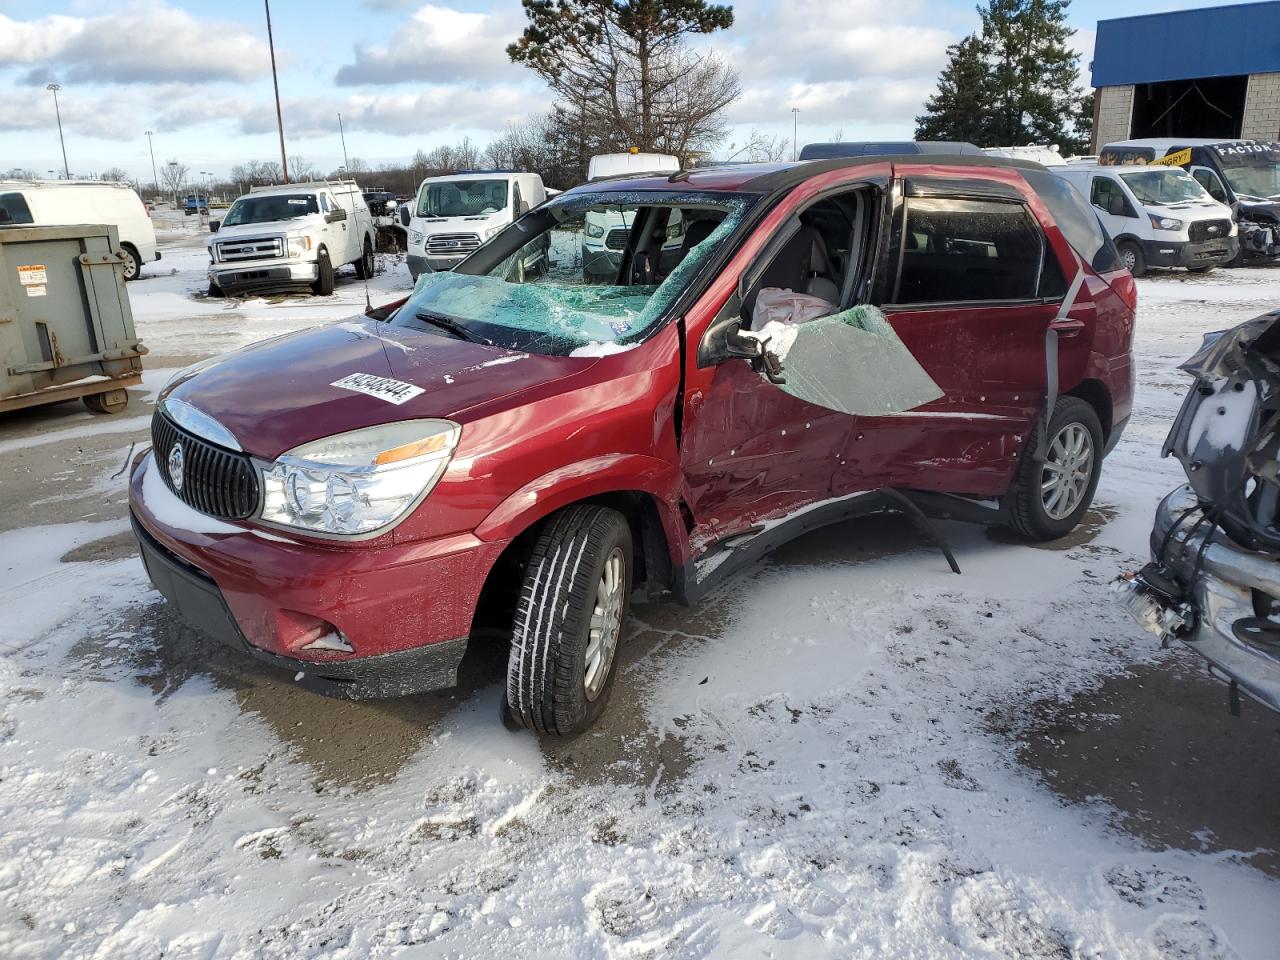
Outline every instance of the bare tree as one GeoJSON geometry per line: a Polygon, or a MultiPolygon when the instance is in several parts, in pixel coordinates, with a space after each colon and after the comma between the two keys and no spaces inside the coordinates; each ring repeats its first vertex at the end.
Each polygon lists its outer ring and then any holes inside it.
{"type": "Polygon", "coordinates": [[[177,195],[186,185],[189,173],[189,167],[176,160],[170,160],[161,169],[161,182],[173,196],[176,204],[177,195]]]}
{"type": "Polygon", "coordinates": [[[4,177],[10,179],[37,179],[37,174],[29,168],[17,167],[13,167],[4,172],[4,177]]]}
{"type": "Polygon", "coordinates": [[[784,159],[789,155],[790,145],[790,138],[767,135],[753,128],[744,144],[736,149],[731,145],[731,152],[727,159],[754,162],[776,162],[784,159]]]}
{"type": "Polygon", "coordinates": [[[99,178],[104,181],[119,182],[129,182],[131,179],[126,171],[119,167],[111,167],[101,173],[99,178]]]}
{"type": "Polygon", "coordinates": [[[295,182],[303,182],[315,179],[320,174],[313,163],[303,157],[296,155],[290,158],[290,179],[295,182]]]}

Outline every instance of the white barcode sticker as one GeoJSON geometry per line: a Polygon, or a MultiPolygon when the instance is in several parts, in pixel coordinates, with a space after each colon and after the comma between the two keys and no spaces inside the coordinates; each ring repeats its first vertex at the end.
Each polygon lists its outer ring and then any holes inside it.
{"type": "Polygon", "coordinates": [[[354,373],[334,382],[331,386],[372,396],[396,405],[402,404],[424,392],[423,388],[390,378],[362,373],[354,373]]]}

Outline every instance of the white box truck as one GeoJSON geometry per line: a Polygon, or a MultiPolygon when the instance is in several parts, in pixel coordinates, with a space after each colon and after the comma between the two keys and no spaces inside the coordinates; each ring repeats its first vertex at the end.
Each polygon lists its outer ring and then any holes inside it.
{"type": "Polygon", "coordinates": [[[1193,177],[1180,167],[1150,166],[1102,166],[1066,165],[1053,168],[1053,172],[1067,180],[1093,205],[1104,228],[1113,239],[1125,265],[1135,276],[1142,276],[1149,267],[1184,267],[1193,272],[1206,272],[1235,259],[1240,247],[1231,209],[1213,199],[1193,177]]]}
{"type": "Polygon", "coordinates": [[[125,265],[124,276],[127,281],[140,277],[144,264],[161,259],[149,211],[133,188],[123,183],[81,180],[0,180],[0,226],[64,226],[86,224],[103,224],[117,227],[121,249],[130,256],[125,265]]]}
{"type": "Polygon", "coordinates": [[[210,262],[208,273],[210,296],[242,293],[309,289],[317,295],[333,294],[335,273],[341,267],[353,263],[358,278],[367,279],[373,275],[375,226],[359,187],[354,180],[335,180],[256,187],[233,203],[222,220],[209,222],[214,235],[208,243],[210,262]]]}
{"type": "MultiPolygon", "coordinates": [[[[423,272],[449,270],[494,235],[547,198],[547,192],[539,174],[525,172],[493,170],[489,171],[468,171],[428,178],[421,183],[409,214],[407,262],[414,281],[423,272]]],[[[521,265],[524,270],[537,270],[538,264],[530,262],[521,265]]]]}

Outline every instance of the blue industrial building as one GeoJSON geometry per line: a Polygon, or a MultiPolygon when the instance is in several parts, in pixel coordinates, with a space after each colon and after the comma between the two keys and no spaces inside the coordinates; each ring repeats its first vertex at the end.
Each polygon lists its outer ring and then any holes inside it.
{"type": "Polygon", "coordinates": [[[1279,139],[1280,135],[1280,0],[1203,8],[1099,21],[1091,70],[1095,90],[1094,147],[1119,139],[1154,137],[1279,139]]]}

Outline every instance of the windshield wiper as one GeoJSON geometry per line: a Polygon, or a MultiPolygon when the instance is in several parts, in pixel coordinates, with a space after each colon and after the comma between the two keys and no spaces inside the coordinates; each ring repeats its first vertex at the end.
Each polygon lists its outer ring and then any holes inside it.
{"type": "Polygon", "coordinates": [[[491,340],[478,336],[467,329],[464,325],[453,319],[444,315],[419,310],[415,315],[417,319],[452,333],[458,338],[467,342],[492,344],[491,340]]]}

